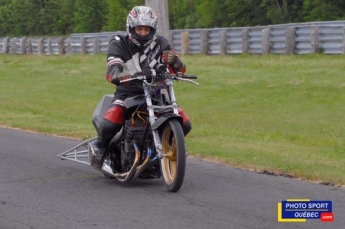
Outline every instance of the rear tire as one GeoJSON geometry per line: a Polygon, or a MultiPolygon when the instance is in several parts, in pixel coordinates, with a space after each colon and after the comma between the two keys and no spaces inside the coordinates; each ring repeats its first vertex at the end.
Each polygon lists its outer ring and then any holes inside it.
{"type": "Polygon", "coordinates": [[[163,156],[160,161],[163,178],[166,185],[167,190],[171,192],[177,192],[181,188],[184,178],[186,166],[186,150],[184,136],[182,128],[180,123],[176,119],[172,119],[167,121],[161,132],[161,139],[163,156]]]}

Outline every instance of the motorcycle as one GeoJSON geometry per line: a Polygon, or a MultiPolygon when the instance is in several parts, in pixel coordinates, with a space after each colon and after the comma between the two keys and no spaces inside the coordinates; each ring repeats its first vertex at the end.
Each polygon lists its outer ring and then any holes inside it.
{"type": "MultiPolygon", "coordinates": [[[[182,118],[178,113],[178,106],[175,95],[173,85],[173,81],[183,81],[200,85],[191,79],[197,79],[198,76],[188,75],[181,73],[171,74],[167,72],[162,72],[158,74],[150,74],[138,73],[127,79],[123,79],[119,82],[124,83],[134,80],[138,80],[142,82],[144,94],[129,98],[124,101],[125,113],[125,123],[121,130],[113,137],[107,150],[104,155],[104,160],[101,171],[105,176],[115,178],[120,182],[126,183],[138,179],[160,179],[162,176],[167,190],[171,192],[177,192],[181,187],[184,179],[186,167],[186,147],[184,133],[182,127],[183,123],[182,118]]],[[[57,156],[62,159],[72,160],[86,164],[90,164],[90,157],[94,152],[94,142],[96,138],[92,138],[57,156]]],[[[112,95],[105,95],[94,110],[92,120],[97,132],[104,113],[111,103],[112,95]]]]}

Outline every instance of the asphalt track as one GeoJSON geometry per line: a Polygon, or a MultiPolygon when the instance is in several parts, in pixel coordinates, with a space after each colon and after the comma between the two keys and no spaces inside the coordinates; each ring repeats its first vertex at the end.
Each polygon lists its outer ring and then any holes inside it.
{"type": "Polygon", "coordinates": [[[214,228],[239,229],[246,228],[250,229],[305,228],[321,229],[328,228],[345,228],[345,190],[341,188],[316,184],[304,181],[274,176],[265,175],[233,168],[223,165],[192,158],[188,158],[187,171],[184,184],[178,193],[166,192],[161,180],[138,180],[130,184],[122,185],[118,183],[113,179],[106,178],[99,172],[86,165],[58,159],[57,155],[81,142],[65,138],[55,137],[2,128],[0,130],[0,229],[99,229],[118,228],[125,229],[130,228],[209,229],[214,228]],[[331,200],[333,204],[334,222],[324,223],[319,220],[309,220],[304,223],[277,223],[277,203],[289,198],[305,198],[319,200],[331,200]]]}

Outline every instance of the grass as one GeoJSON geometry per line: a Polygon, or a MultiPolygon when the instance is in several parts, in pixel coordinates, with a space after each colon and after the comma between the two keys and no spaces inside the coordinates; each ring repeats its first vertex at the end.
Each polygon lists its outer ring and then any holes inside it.
{"type": "MultiPolygon", "coordinates": [[[[191,155],[207,159],[220,161],[233,166],[259,171],[265,171],[288,175],[293,177],[338,185],[345,185],[345,146],[344,142],[345,132],[344,116],[345,110],[345,77],[345,56],[309,55],[298,56],[272,55],[263,56],[249,55],[227,56],[182,56],[188,68],[188,73],[198,75],[200,86],[181,82],[174,83],[179,104],[189,115],[193,124],[193,131],[187,136],[188,150],[191,155]]],[[[1,106],[0,125],[50,134],[86,139],[96,135],[90,120],[93,109],[103,95],[113,93],[114,86],[105,81],[105,55],[39,56],[0,55],[1,106]]]]}

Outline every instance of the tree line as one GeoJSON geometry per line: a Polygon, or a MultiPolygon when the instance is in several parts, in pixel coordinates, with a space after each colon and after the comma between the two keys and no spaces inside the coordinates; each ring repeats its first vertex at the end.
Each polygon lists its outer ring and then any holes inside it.
{"type": "MultiPolygon", "coordinates": [[[[129,10],[136,5],[145,5],[145,0],[0,0],[0,36],[22,36],[67,35],[74,33],[88,33],[108,31],[124,31],[126,28],[126,20],[129,10]]],[[[255,26],[288,23],[343,20],[345,19],[345,0],[168,0],[170,29],[188,29],[201,28],[255,26]]]]}

